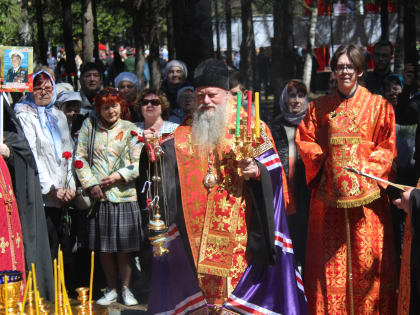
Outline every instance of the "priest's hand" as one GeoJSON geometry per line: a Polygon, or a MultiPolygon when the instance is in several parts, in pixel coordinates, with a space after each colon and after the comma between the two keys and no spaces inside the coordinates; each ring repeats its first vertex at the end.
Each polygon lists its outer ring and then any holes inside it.
{"type": "Polygon", "coordinates": [[[120,173],[116,172],[115,172],[110,175],[106,177],[101,180],[101,187],[105,189],[111,188],[113,186],[120,183],[124,182],[124,180],[120,173]]]}
{"type": "Polygon", "coordinates": [[[241,171],[243,175],[254,179],[259,177],[260,173],[259,168],[255,160],[251,158],[246,158],[240,162],[240,165],[241,171]]]}
{"type": "Polygon", "coordinates": [[[98,185],[94,185],[90,190],[90,194],[93,199],[99,201],[102,197],[103,199],[104,195],[100,186],[98,185]]]}
{"type": "Polygon", "coordinates": [[[402,192],[401,194],[401,198],[396,199],[392,201],[394,205],[403,210],[407,213],[409,213],[410,209],[409,208],[409,201],[410,195],[413,189],[410,189],[410,190],[402,192]]]}
{"type": "Polygon", "coordinates": [[[9,158],[10,154],[10,150],[6,144],[0,144],[0,155],[2,155],[5,159],[9,158]]]}

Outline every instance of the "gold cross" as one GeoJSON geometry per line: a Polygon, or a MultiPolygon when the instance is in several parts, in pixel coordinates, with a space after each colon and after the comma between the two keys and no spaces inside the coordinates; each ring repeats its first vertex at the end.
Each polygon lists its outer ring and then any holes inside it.
{"type": "Polygon", "coordinates": [[[15,243],[16,241],[17,247],[18,249],[20,247],[21,239],[19,233],[15,234],[17,235],[16,238],[15,243]]]}
{"type": "Polygon", "coordinates": [[[9,245],[9,242],[8,241],[6,242],[4,237],[0,237],[0,243],[1,253],[4,254],[5,252],[5,247],[6,249],[9,245]]]}

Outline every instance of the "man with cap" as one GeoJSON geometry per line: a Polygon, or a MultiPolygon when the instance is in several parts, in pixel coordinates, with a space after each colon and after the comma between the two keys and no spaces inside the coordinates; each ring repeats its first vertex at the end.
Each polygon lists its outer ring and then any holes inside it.
{"type": "Polygon", "coordinates": [[[171,106],[171,110],[179,107],[176,101],[177,93],[179,89],[187,85],[189,85],[186,81],[188,74],[187,66],[182,61],[174,59],[167,63],[164,69],[163,74],[163,80],[162,84],[161,89],[166,94],[171,106]]]}
{"type": "Polygon", "coordinates": [[[9,54],[10,60],[11,58],[12,67],[8,70],[5,82],[23,83],[27,83],[28,81],[28,70],[25,68],[21,66],[22,60],[24,57],[23,53],[22,53],[18,51],[13,51],[9,54]]]}
{"type": "MultiPolygon", "coordinates": [[[[145,130],[143,136],[147,149],[141,153],[139,187],[150,187],[147,196],[160,196],[151,201],[146,199],[145,194],[140,195],[141,206],[153,209],[158,202],[162,219],[166,216],[169,229],[166,235],[165,246],[169,249],[168,253],[153,258],[149,312],[153,313],[207,310],[211,313],[242,314],[252,309],[266,312],[306,314],[305,298],[297,277],[291,243],[285,216],[282,186],[282,169],[268,129],[262,122],[260,138],[253,140],[250,154],[244,157],[241,151],[242,140],[235,142],[236,109],[229,94],[228,70],[224,62],[214,59],[207,59],[197,66],[194,73],[195,92],[197,97],[197,110],[170,135],[157,140],[155,130],[145,130]],[[149,164],[155,159],[156,139],[164,153],[161,157],[162,172],[155,175],[149,164]],[[144,185],[148,178],[155,180],[159,177],[161,181],[155,187],[144,185]]],[[[241,117],[246,119],[247,113],[241,109],[241,117]]]]}
{"type": "Polygon", "coordinates": [[[92,114],[95,112],[95,108],[93,104],[93,99],[96,95],[102,88],[103,78],[103,71],[102,66],[98,64],[93,62],[88,62],[81,65],[81,75],[80,80],[81,86],[80,95],[82,99],[81,114],[92,114]]]}

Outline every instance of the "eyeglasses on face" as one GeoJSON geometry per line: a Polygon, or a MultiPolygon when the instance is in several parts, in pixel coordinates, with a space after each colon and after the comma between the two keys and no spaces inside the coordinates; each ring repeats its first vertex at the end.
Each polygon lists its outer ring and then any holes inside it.
{"type": "Polygon", "coordinates": [[[339,73],[343,73],[345,69],[349,73],[354,73],[355,69],[354,65],[348,64],[338,64],[336,67],[336,71],[339,73]]]}
{"type": "Polygon", "coordinates": [[[154,99],[148,100],[144,99],[140,101],[140,105],[142,106],[146,106],[150,103],[154,106],[159,106],[161,104],[160,100],[156,99],[154,99]]]}
{"type": "Polygon", "coordinates": [[[34,87],[33,92],[33,93],[37,94],[41,94],[42,92],[46,94],[49,94],[53,92],[53,87],[44,87],[46,88],[38,87],[34,87]]]}

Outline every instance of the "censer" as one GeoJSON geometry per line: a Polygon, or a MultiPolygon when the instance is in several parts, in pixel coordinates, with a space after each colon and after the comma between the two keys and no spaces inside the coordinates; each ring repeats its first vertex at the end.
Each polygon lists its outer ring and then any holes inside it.
{"type": "Polygon", "coordinates": [[[162,166],[162,159],[163,151],[159,143],[159,139],[155,137],[150,142],[148,145],[149,163],[148,180],[149,186],[147,192],[147,196],[149,212],[149,220],[148,227],[150,234],[149,240],[156,249],[154,253],[155,256],[160,256],[170,251],[164,247],[168,225],[167,201],[164,186],[165,177],[164,174],[164,169],[162,166]],[[162,197],[159,194],[159,188],[162,187],[162,197]],[[160,200],[162,199],[163,209],[160,208],[160,200]],[[153,167],[153,176],[151,176],[151,167],[153,167]]]}

